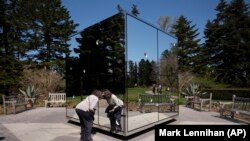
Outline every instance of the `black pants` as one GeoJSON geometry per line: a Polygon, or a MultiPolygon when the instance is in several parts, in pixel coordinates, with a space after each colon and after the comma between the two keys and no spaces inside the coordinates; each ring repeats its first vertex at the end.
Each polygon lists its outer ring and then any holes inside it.
{"type": "Polygon", "coordinates": [[[91,133],[93,124],[93,120],[94,120],[92,116],[91,116],[89,112],[83,111],[84,110],[75,109],[76,112],[79,118],[81,126],[81,140],[86,141],[92,141],[91,133]]]}
{"type": "Polygon", "coordinates": [[[111,127],[111,131],[121,131],[121,119],[122,107],[118,107],[113,111],[115,112],[108,113],[108,116],[110,120],[111,127]]]}

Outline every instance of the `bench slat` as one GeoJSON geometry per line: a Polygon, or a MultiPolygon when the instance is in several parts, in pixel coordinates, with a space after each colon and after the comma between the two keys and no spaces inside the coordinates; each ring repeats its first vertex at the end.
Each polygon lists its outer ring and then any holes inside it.
{"type": "Polygon", "coordinates": [[[7,106],[10,105],[11,105],[13,109],[13,113],[16,114],[16,107],[20,106],[24,106],[25,108],[25,110],[27,110],[27,106],[29,103],[29,102],[25,100],[25,96],[21,95],[10,96],[2,95],[4,110],[4,114],[7,114],[7,106]]]}
{"type": "Polygon", "coordinates": [[[227,116],[223,114],[225,113],[223,112],[227,111],[231,112],[231,118],[234,118],[234,115],[237,114],[241,114],[250,116],[250,98],[238,97],[235,95],[233,95],[232,101],[232,105],[230,109],[226,108],[225,109],[225,104],[221,104],[220,109],[220,116],[227,116]]]}
{"type": "Polygon", "coordinates": [[[49,93],[49,99],[47,100],[45,100],[45,106],[46,108],[49,103],[51,104],[54,103],[62,103],[62,104],[66,103],[66,93],[49,93]]]}
{"type": "Polygon", "coordinates": [[[171,106],[171,112],[173,108],[175,112],[175,104],[171,99],[171,95],[169,94],[160,94],[156,95],[144,94],[139,94],[139,109],[142,114],[143,110],[143,109],[145,105],[152,106],[163,106],[161,105],[171,106]]]}
{"type": "Polygon", "coordinates": [[[193,108],[195,108],[195,105],[199,105],[199,110],[201,111],[203,110],[203,106],[205,105],[209,105],[209,111],[211,111],[212,94],[212,93],[206,93],[200,96],[196,96],[192,97],[192,100],[189,100],[191,97],[186,98],[186,103],[189,103],[185,105],[187,106],[189,105],[193,108]]]}

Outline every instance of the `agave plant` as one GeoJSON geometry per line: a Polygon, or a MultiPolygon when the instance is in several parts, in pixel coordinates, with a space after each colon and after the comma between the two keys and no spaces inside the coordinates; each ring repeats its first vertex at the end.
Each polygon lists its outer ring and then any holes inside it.
{"type": "Polygon", "coordinates": [[[26,89],[25,91],[20,89],[18,90],[27,98],[35,98],[36,96],[37,89],[35,89],[34,85],[29,85],[26,89]]]}
{"type": "Polygon", "coordinates": [[[203,94],[201,91],[199,84],[190,84],[186,89],[186,91],[182,93],[185,95],[188,96],[198,96],[203,94]]]}

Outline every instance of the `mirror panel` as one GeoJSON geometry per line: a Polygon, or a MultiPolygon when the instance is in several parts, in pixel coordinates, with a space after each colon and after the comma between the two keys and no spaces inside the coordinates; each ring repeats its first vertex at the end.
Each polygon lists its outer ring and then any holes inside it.
{"type": "MultiPolygon", "coordinates": [[[[74,50],[79,54],[79,58],[76,58],[76,64],[74,70],[78,73],[75,73],[73,78],[68,77],[68,90],[69,96],[72,95],[70,91],[73,90],[77,90],[77,94],[81,96],[80,101],[90,94],[93,90],[97,89],[101,90],[108,89],[115,94],[124,99],[125,93],[125,59],[124,36],[124,18],[123,14],[117,14],[113,16],[104,20],[85,29],[78,34],[75,38],[75,40],[79,47],[74,50]],[[72,83],[74,78],[74,81],[78,80],[76,85],[69,85],[72,83]]],[[[110,122],[105,111],[106,107],[108,106],[106,100],[100,100],[97,107],[94,123],[105,127],[110,128],[110,122]]],[[[76,116],[72,114],[68,115],[74,117],[76,116]]],[[[72,65],[67,65],[69,67],[72,65]]],[[[71,69],[69,68],[68,71],[71,69]]]]}
{"type": "Polygon", "coordinates": [[[165,33],[161,31],[158,32],[158,37],[159,61],[159,83],[161,86],[162,91],[161,94],[164,95],[164,99],[161,100],[163,101],[159,101],[159,120],[160,120],[175,116],[178,114],[178,107],[176,102],[178,99],[178,92],[177,94],[178,86],[178,75],[177,60],[177,56],[175,55],[174,46],[176,42],[176,39],[165,33]]]}
{"type": "MultiPolygon", "coordinates": [[[[66,116],[74,119],[78,119],[75,110],[76,105],[83,99],[83,96],[81,94],[81,82],[79,60],[79,56],[78,58],[76,54],[75,56],[71,58],[67,58],[66,63],[66,73],[65,77],[66,81],[66,116]]],[[[69,43],[72,50],[78,48],[79,48],[79,44],[77,43],[76,39],[80,37],[80,34],[77,34],[73,36],[72,35],[71,39],[69,43]]]]}
{"type": "Polygon", "coordinates": [[[156,29],[133,17],[128,15],[127,18],[127,76],[128,96],[128,100],[129,104],[128,109],[128,131],[130,131],[153,123],[158,121],[158,108],[154,106],[142,106],[143,110],[141,113],[138,108],[139,103],[138,100],[138,96],[141,94],[152,94],[151,86],[157,82],[157,64],[156,66],[157,60],[157,31],[156,29]]]}
{"type": "MultiPolygon", "coordinates": [[[[125,107],[123,110],[121,122],[123,131],[116,134],[127,135],[145,129],[162,121],[177,116],[179,111],[177,103],[178,99],[178,75],[177,58],[175,54],[175,47],[176,39],[161,31],[157,28],[138,18],[126,13],[119,13],[91,26],[87,27],[82,31],[72,37],[70,43],[77,55],[66,60],[66,89],[67,97],[66,116],[74,119],[79,120],[75,112],[75,106],[87,96],[95,89],[103,90],[108,89],[124,101],[125,107]],[[147,104],[142,104],[142,98],[143,94],[151,98],[146,100],[147,104]]],[[[105,110],[108,106],[107,101],[103,99],[98,102],[96,109],[94,124],[100,128],[106,130],[110,130],[110,121],[105,110]]]]}

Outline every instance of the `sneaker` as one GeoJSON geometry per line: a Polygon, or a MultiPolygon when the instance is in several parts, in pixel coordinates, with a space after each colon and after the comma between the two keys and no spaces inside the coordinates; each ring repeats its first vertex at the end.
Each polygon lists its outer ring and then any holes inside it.
{"type": "Polygon", "coordinates": [[[119,123],[116,119],[116,125],[119,125],[119,123]]]}

